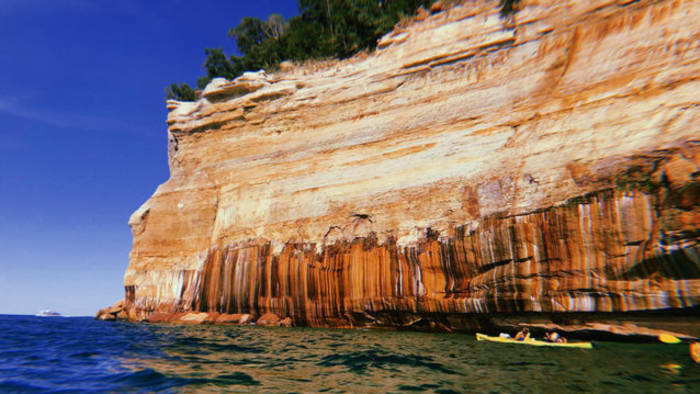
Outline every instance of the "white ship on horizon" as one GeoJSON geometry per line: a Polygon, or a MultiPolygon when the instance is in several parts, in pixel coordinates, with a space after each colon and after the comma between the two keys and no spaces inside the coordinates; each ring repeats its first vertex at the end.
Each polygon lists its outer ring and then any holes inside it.
{"type": "Polygon", "coordinates": [[[46,309],[47,310],[42,310],[34,316],[41,317],[58,317],[62,316],[60,313],[46,309]]]}

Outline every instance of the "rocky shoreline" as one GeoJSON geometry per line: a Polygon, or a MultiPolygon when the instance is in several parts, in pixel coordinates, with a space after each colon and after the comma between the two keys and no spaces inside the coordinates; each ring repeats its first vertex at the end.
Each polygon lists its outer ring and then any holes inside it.
{"type": "MultiPolygon", "coordinates": [[[[537,337],[542,337],[545,332],[555,331],[568,338],[583,340],[596,340],[626,342],[656,342],[661,334],[671,335],[685,341],[696,340],[700,337],[700,311],[696,308],[692,310],[674,310],[621,314],[617,313],[603,314],[572,313],[552,314],[540,314],[536,313],[518,314],[469,315],[457,314],[450,316],[435,314],[431,316],[417,317],[411,323],[398,326],[394,324],[381,325],[375,316],[364,325],[356,326],[336,326],[333,328],[370,328],[452,333],[473,333],[480,332],[496,335],[501,332],[514,333],[526,327],[537,337]]],[[[289,316],[281,318],[273,313],[266,313],[261,316],[250,314],[232,314],[213,312],[151,312],[147,318],[139,319],[129,315],[124,308],[124,302],[120,301],[113,306],[99,311],[95,317],[96,320],[112,321],[127,321],[160,324],[166,323],[177,324],[206,324],[273,327],[295,327],[293,319],[289,316]]]]}

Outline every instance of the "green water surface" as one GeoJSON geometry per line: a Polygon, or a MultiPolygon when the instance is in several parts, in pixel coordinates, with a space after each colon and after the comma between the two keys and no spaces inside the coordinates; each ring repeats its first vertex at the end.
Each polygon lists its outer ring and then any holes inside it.
{"type": "Polygon", "coordinates": [[[163,353],[145,357],[140,352],[122,362],[134,368],[147,367],[169,377],[191,379],[195,383],[177,388],[182,391],[221,390],[257,392],[436,392],[440,393],[465,392],[700,392],[700,365],[693,363],[689,356],[688,345],[636,344],[603,342],[595,343],[595,350],[544,348],[528,346],[477,342],[472,334],[436,334],[374,330],[351,330],[296,328],[291,329],[223,326],[190,326],[154,325],[145,327],[150,333],[151,346],[163,353]]]}

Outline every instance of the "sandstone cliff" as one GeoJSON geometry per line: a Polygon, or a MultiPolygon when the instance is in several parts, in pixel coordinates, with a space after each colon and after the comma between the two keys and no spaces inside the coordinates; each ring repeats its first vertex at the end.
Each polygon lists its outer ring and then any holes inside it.
{"type": "Polygon", "coordinates": [[[189,311],[288,316],[299,326],[435,326],[466,329],[481,315],[534,312],[623,312],[696,307],[700,304],[700,182],[700,1],[533,0],[523,2],[515,16],[503,20],[494,1],[473,1],[420,19],[383,37],[376,52],[315,71],[307,67],[274,74],[250,73],[234,81],[213,80],[196,103],[169,101],[168,129],[171,178],[129,219],[135,240],[125,280],[128,317],[141,320],[155,311],[169,313],[189,311]]]}

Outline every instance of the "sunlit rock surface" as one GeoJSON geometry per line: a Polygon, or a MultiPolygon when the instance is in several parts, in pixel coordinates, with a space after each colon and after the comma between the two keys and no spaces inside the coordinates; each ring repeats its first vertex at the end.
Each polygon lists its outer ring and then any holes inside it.
{"type": "MultiPolygon", "coordinates": [[[[449,329],[479,327],[482,317],[518,313],[624,312],[697,307],[700,303],[700,210],[700,106],[700,2],[694,1],[523,1],[515,16],[503,20],[496,1],[473,1],[421,19],[382,38],[375,53],[314,70],[310,66],[278,74],[248,73],[234,81],[214,80],[195,103],[168,102],[170,178],[129,220],[135,238],[125,281],[128,316],[132,321],[154,315],[208,312],[291,317],[294,325],[346,327],[383,326],[449,329]]],[[[204,320],[203,315],[191,314],[187,320],[204,320]]]]}

